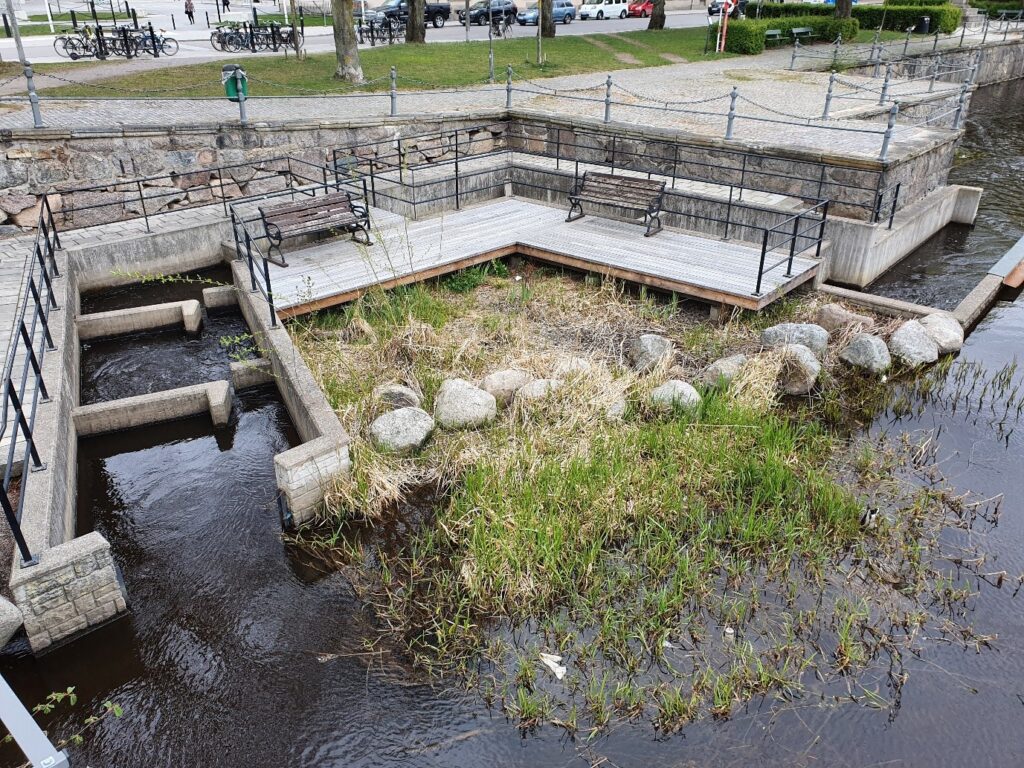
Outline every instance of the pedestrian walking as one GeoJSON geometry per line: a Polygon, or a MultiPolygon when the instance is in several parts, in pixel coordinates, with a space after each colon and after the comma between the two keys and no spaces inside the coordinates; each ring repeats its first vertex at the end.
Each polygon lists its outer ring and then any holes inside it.
{"type": "Polygon", "coordinates": [[[230,10],[230,0],[222,0],[222,7],[224,12],[229,12],[230,10]]]}
{"type": "Polygon", "coordinates": [[[194,15],[195,9],[193,0],[185,0],[185,14],[190,24],[194,24],[194,15]]]}

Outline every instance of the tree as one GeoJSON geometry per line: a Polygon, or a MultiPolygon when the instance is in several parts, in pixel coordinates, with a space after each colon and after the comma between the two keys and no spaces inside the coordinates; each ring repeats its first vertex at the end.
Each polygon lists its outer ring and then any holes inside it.
{"type": "Polygon", "coordinates": [[[364,78],[359,59],[358,46],[358,39],[356,34],[353,7],[353,0],[331,0],[333,31],[337,62],[334,78],[351,83],[361,83],[364,78]]]}
{"type": "Polygon", "coordinates": [[[852,12],[852,0],[836,0],[835,5],[835,17],[837,18],[844,19],[851,18],[852,12]]]}
{"type": "Polygon", "coordinates": [[[541,4],[540,6],[541,12],[540,24],[541,36],[545,38],[554,38],[556,35],[556,26],[553,17],[553,0],[539,0],[541,4]]]}
{"type": "Polygon", "coordinates": [[[666,20],[665,13],[665,0],[654,0],[651,16],[647,28],[650,30],[659,30],[664,29],[666,20]]]}
{"type": "Polygon", "coordinates": [[[425,43],[425,0],[408,0],[408,10],[409,16],[407,20],[406,31],[406,43],[425,43]]]}

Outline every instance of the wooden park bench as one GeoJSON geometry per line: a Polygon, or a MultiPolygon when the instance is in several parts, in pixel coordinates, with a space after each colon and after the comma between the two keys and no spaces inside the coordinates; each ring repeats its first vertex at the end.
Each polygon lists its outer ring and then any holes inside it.
{"type": "Polygon", "coordinates": [[[803,43],[807,41],[812,41],[816,36],[812,27],[800,27],[798,28],[794,28],[790,30],[794,43],[799,42],[803,43]]]}
{"type": "Polygon", "coordinates": [[[317,197],[305,197],[299,201],[259,208],[266,236],[269,242],[268,259],[287,267],[280,247],[283,240],[294,237],[330,231],[341,231],[351,233],[355,241],[371,245],[368,212],[366,206],[353,202],[350,192],[337,192],[317,197]],[[273,252],[276,248],[279,260],[273,258],[273,252]]]}
{"type": "Polygon", "coordinates": [[[642,211],[646,227],[645,238],[663,229],[660,218],[665,182],[629,176],[621,176],[587,171],[574,185],[569,195],[570,209],[566,222],[570,222],[585,216],[582,206],[584,202],[600,205],[642,211]]]}
{"type": "Polygon", "coordinates": [[[781,29],[768,29],[765,33],[765,45],[768,46],[784,43],[784,40],[781,29]]]}

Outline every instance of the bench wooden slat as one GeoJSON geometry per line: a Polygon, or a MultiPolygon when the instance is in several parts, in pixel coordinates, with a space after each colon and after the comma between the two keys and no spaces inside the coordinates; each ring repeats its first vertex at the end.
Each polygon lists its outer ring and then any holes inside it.
{"type": "Polygon", "coordinates": [[[660,215],[661,205],[665,187],[665,181],[630,176],[616,175],[587,171],[569,195],[570,211],[566,221],[572,221],[584,215],[581,203],[585,202],[603,206],[623,208],[643,211],[647,228],[646,237],[661,229],[660,215]]]}
{"type": "Polygon", "coordinates": [[[370,244],[368,212],[364,206],[354,204],[349,192],[336,192],[319,197],[313,196],[297,202],[289,202],[275,206],[259,207],[259,212],[263,222],[265,235],[270,243],[270,255],[276,249],[281,258],[279,264],[286,267],[280,247],[283,239],[341,228],[356,236],[362,232],[361,243],[370,244]]]}

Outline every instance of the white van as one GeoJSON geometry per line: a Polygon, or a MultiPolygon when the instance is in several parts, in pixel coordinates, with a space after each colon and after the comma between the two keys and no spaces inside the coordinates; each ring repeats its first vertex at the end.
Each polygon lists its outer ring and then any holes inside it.
{"type": "Polygon", "coordinates": [[[593,18],[600,20],[608,18],[626,18],[628,10],[629,0],[590,0],[585,2],[580,8],[578,17],[582,20],[593,18]]]}

